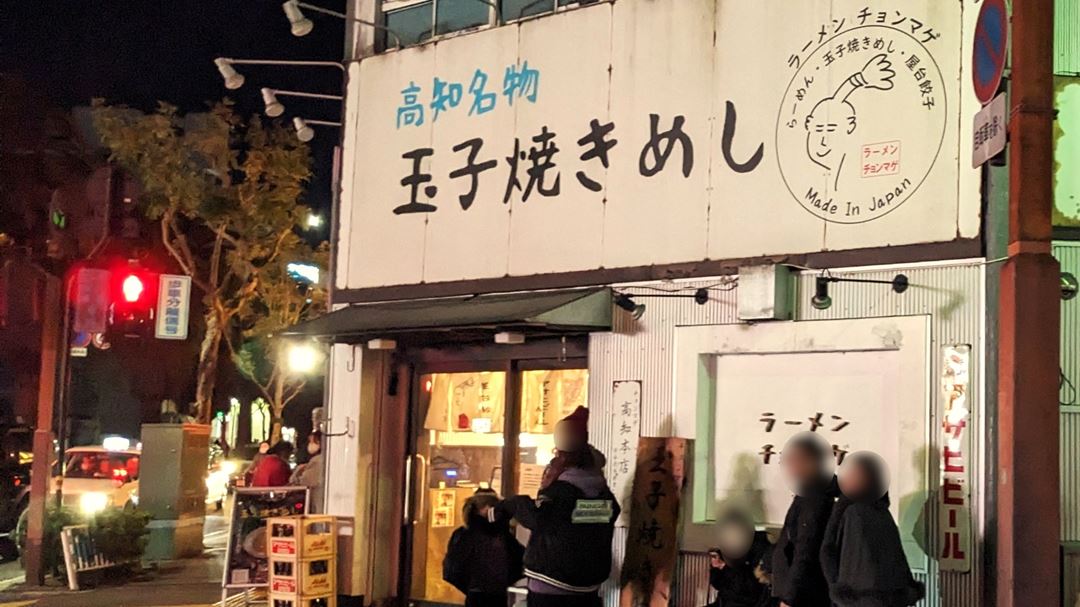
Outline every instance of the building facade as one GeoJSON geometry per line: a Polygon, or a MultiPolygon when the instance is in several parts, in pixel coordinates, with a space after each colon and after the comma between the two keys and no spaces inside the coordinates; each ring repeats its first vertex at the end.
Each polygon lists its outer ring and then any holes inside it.
{"type": "MultiPolygon", "coordinates": [[[[839,460],[854,450],[877,450],[891,465],[894,505],[909,563],[928,591],[924,606],[976,607],[989,603],[995,568],[992,546],[996,398],[995,309],[1001,168],[973,167],[973,120],[982,106],[973,94],[970,58],[979,3],[721,2],[716,0],[514,1],[354,0],[349,15],[390,30],[355,26],[350,39],[358,58],[348,64],[340,198],[336,211],[333,312],[295,332],[333,342],[329,378],[327,511],[347,518],[342,593],[370,604],[459,605],[463,598],[441,581],[441,559],[465,497],[487,485],[504,494],[532,494],[551,451],[553,422],[580,404],[590,408],[590,441],[608,456],[606,475],[621,500],[634,486],[634,452],[640,436],[690,439],[679,524],[663,539],[678,545],[671,604],[697,606],[708,601],[708,557],[718,513],[734,503],[752,509],[761,528],[777,527],[790,496],[779,476],[778,453],[787,437],[803,429],[827,435],[839,460]]],[[[637,545],[655,540],[626,516],[617,525],[614,571],[603,597],[618,606],[623,559],[637,545]]],[[[1072,412],[1063,404],[1063,484],[1075,484],[1065,453],[1072,412]]],[[[1065,490],[1062,540],[1072,541],[1072,516],[1065,490]]],[[[1074,248],[1064,241],[1057,250],[1064,264],[1074,248]]]]}

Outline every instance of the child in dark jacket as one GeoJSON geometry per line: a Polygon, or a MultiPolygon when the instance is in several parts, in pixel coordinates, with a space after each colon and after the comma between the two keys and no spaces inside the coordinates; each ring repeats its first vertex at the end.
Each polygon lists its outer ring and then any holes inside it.
{"type": "Polygon", "coordinates": [[[450,540],[443,566],[443,578],[466,595],[465,607],[507,607],[507,588],[523,577],[523,560],[524,548],[510,531],[508,519],[489,520],[482,514],[496,505],[499,501],[495,492],[489,489],[481,489],[466,501],[463,510],[464,526],[455,530],[450,540]]]}
{"type": "Polygon", "coordinates": [[[756,532],[750,519],[737,512],[731,512],[720,521],[720,546],[710,551],[710,584],[717,594],[713,607],[770,607],[774,605],[769,586],[764,578],[763,567],[772,557],[772,546],[764,532],[756,532]]]}

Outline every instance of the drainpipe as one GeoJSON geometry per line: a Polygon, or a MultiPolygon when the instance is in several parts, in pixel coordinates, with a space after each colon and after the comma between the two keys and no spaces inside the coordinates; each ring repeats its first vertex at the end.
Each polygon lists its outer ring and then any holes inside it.
{"type": "Polygon", "coordinates": [[[1009,220],[1008,259],[1002,267],[1000,289],[997,505],[997,562],[996,591],[998,607],[1056,606],[1060,604],[1059,528],[1060,524],[1058,371],[1059,367],[1060,269],[1051,253],[1052,223],[1053,46],[1054,0],[1013,0],[1012,5],[1012,71],[1009,132],[1009,220]]]}

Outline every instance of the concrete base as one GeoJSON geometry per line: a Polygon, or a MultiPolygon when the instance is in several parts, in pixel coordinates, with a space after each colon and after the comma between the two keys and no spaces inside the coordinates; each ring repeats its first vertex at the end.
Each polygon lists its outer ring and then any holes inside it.
{"type": "Polygon", "coordinates": [[[202,554],[204,550],[203,540],[204,526],[204,521],[202,517],[179,520],[156,520],[149,523],[149,538],[147,547],[144,557],[144,561],[158,561],[194,557],[202,554]]]}

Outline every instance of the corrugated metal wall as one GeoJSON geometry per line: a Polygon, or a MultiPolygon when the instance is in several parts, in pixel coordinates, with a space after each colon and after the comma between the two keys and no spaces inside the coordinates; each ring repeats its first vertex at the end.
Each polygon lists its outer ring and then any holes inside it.
{"type": "MultiPolygon", "coordinates": [[[[614,332],[592,336],[589,355],[590,378],[591,434],[600,450],[612,448],[614,421],[611,393],[613,380],[642,380],[642,435],[659,436],[669,435],[674,411],[673,391],[675,326],[736,323],[736,291],[720,291],[719,281],[706,279],[676,283],[616,286],[621,292],[646,294],[659,289],[685,288],[689,293],[701,286],[713,286],[711,301],[702,307],[684,298],[641,298],[647,309],[639,322],[624,314],[617,314],[614,332]]],[[[948,344],[971,344],[973,348],[972,369],[975,437],[983,436],[982,357],[984,326],[984,268],[979,262],[957,262],[950,264],[930,264],[874,270],[833,271],[845,275],[891,280],[898,271],[907,274],[913,286],[905,295],[894,295],[887,286],[846,283],[836,285],[832,293],[834,304],[828,311],[818,311],[809,306],[814,274],[799,276],[796,319],[809,320],[897,316],[926,314],[931,316],[932,362],[931,389],[938,387],[940,374],[940,346],[948,344]]],[[[927,585],[929,598],[923,607],[981,607],[982,555],[981,545],[973,556],[973,571],[968,574],[938,574],[934,565],[923,580],[927,585]]],[[[679,607],[699,607],[707,602],[707,564],[704,555],[683,554],[672,604],[679,607]]],[[[973,530],[980,539],[985,524],[983,508],[983,441],[975,440],[972,480],[973,530]]],[[[934,389],[931,424],[938,416],[940,395],[934,389]]],[[[621,557],[625,533],[621,530],[616,536],[616,556],[621,557]]],[[[608,592],[607,607],[617,607],[616,593],[608,592]]],[[[931,537],[936,537],[936,511],[930,518],[932,522],[931,537]]],[[[931,488],[937,485],[937,478],[931,478],[931,488]]]]}
{"type": "Polygon", "coordinates": [[[1054,73],[1062,75],[1073,75],[1080,74],[1080,0],[1055,0],[1055,16],[1054,73]]]}
{"type": "MultiPolygon", "coordinates": [[[[1080,395],[1077,391],[1080,387],[1080,298],[1063,302],[1061,309],[1061,361],[1062,373],[1068,381],[1064,382],[1059,397],[1061,403],[1075,403],[1071,406],[1065,404],[1061,405],[1061,427],[1060,431],[1061,459],[1061,539],[1065,542],[1080,542],[1080,395]]],[[[1062,270],[1080,276],[1080,242],[1056,242],[1053,249],[1054,254],[1061,264],[1062,270]]]]}

